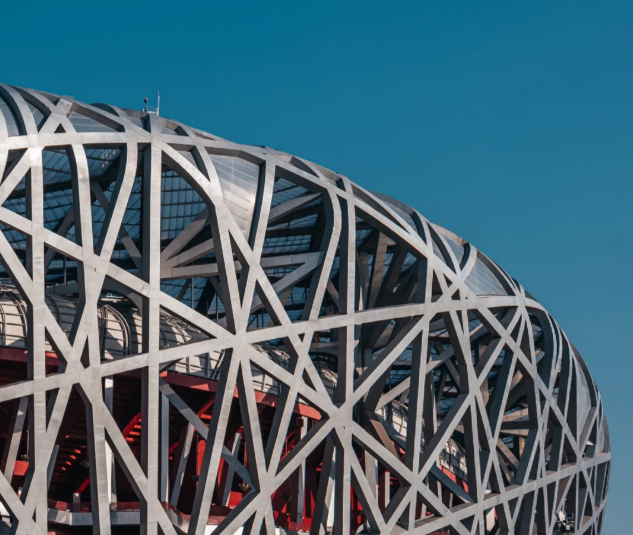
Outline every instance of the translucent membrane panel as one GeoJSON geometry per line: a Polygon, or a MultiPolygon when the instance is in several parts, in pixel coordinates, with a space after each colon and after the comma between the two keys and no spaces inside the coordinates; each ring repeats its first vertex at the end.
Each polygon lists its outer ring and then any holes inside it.
{"type": "Polygon", "coordinates": [[[138,240],[140,231],[141,192],[142,186],[142,182],[140,177],[136,177],[132,189],[125,214],[123,218],[123,224],[130,236],[134,240],[138,240]]]}
{"type": "Polygon", "coordinates": [[[45,118],[43,113],[37,108],[29,102],[27,104],[33,116],[34,121],[39,130],[43,123],[45,118]]]}
{"type": "Polygon", "coordinates": [[[42,154],[44,174],[44,184],[53,184],[71,180],[71,171],[69,159],[65,150],[60,149],[58,150],[44,150],[42,154]]]}
{"type": "Polygon", "coordinates": [[[259,178],[259,166],[238,158],[222,156],[213,156],[212,160],[219,178],[225,202],[243,233],[248,238],[256,201],[259,178]]]}
{"type": "Polygon", "coordinates": [[[140,128],[144,128],[143,121],[138,117],[132,115],[128,115],[128,118],[132,123],[140,128]]]}
{"type": "Polygon", "coordinates": [[[284,179],[281,179],[276,181],[273,192],[272,206],[276,206],[282,203],[300,196],[308,192],[306,189],[296,185],[284,179]]]}
{"type": "Polygon", "coordinates": [[[583,370],[577,364],[576,368],[578,379],[577,387],[578,397],[578,406],[577,410],[579,419],[578,422],[578,431],[581,432],[586,421],[591,408],[591,397],[589,391],[589,387],[583,370]]]}
{"type": "Polygon", "coordinates": [[[175,238],[206,206],[201,198],[185,180],[173,171],[163,172],[162,189],[161,237],[162,240],[175,238]]]}
{"type": "Polygon", "coordinates": [[[435,241],[432,242],[434,254],[441,259],[443,259],[443,256],[439,247],[436,243],[435,241]]]}
{"type": "Polygon", "coordinates": [[[456,258],[458,264],[460,263],[464,255],[464,247],[449,237],[445,236],[447,244],[448,244],[456,258]]]}
{"type": "Polygon", "coordinates": [[[14,115],[6,101],[0,96],[0,114],[3,116],[5,124],[6,124],[9,136],[19,136],[20,134],[17,121],[14,115]]]}
{"type": "Polygon", "coordinates": [[[109,148],[107,149],[86,149],[86,156],[88,161],[90,176],[102,176],[109,168],[112,164],[120,155],[120,150],[109,148]]]}
{"type": "MultiPolygon", "coordinates": [[[[44,213],[44,225],[50,230],[54,230],[58,227],[59,223],[65,216],[73,203],[72,190],[64,190],[53,192],[46,196],[44,203],[45,212],[44,213]]],[[[74,240],[74,231],[71,236],[74,240]]]]}
{"type": "Polygon", "coordinates": [[[597,444],[596,444],[598,452],[606,452],[610,450],[609,432],[606,418],[604,418],[601,425],[598,433],[597,444]]]}
{"type": "Polygon", "coordinates": [[[74,127],[77,132],[114,132],[113,129],[86,116],[77,113],[73,111],[68,117],[71,123],[74,127]]]}
{"type": "Polygon", "coordinates": [[[191,291],[191,279],[178,279],[161,282],[161,290],[172,297],[178,298],[183,302],[190,306],[193,301],[193,307],[196,307],[203,292],[207,281],[205,278],[194,278],[193,289],[193,297],[191,291]],[[187,284],[187,288],[183,292],[183,289],[187,284]]]}
{"type": "Polygon", "coordinates": [[[311,238],[310,234],[303,236],[285,236],[266,238],[263,250],[264,254],[286,254],[306,251],[310,248],[311,238]]]}
{"type": "Polygon", "coordinates": [[[225,312],[225,308],[223,303],[216,294],[209,305],[208,310],[208,314],[211,318],[215,319],[217,317],[224,316],[225,312]]]}
{"type": "MultiPolygon", "coordinates": [[[[62,149],[46,149],[42,151],[43,177],[45,186],[67,181],[69,182],[68,188],[71,188],[71,172],[70,163],[66,151],[62,149]]],[[[87,149],[85,152],[91,177],[102,176],[119,156],[121,150],[115,149],[87,149]]],[[[15,191],[18,192],[23,185],[18,185],[15,191]]]]}
{"type": "Polygon", "coordinates": [[[313,214],[304,217],[282,223],[282,224],[272,226],[270,229],[284,229],[299,228],[312,227],[316,224],[317,218],[317,214],[313,214]]]}
{"type": "Polygon", "coordinates": [[[465,280],[466,285],[477,295],[507,295],[507,293],[501,284],[487,266],[478,257],[472,270],[468,275],[465,280]]]}
{"type": "Polygon", "coordinates": [[[356,246],[357,248],[361,248],[363,246],[365,242],[372,233],[375,232],[373,229],[361,229],[356,231],[356,246]]]}
{"type": "Polygon", "coordinates": [[[403,210],[394,204],[389,201],[387,197],[381,195],[380,198],[384,204],[388,206],[391,210],[406,222],[415,232],[416,226],[412,217],[403,210]]]}
{"type": "MultiPolygon", "coordinates": [[[[53,230],[57,229],[59,225],[73,205],[72,182],[70,162],[66,150],[44,150],[42,154],[43,160],[45,193],[44,202],[44,212],[45,225],[48,229],[53,230]]],[[[90,177],[102,177],[120,155],[120,149],[88,149],[85,151],[90,177]]],[[[100,232],[105,213],[99,203],[94,203],[92,207],[95,237],[100,232]]],[[[71,240],[75,241],[75,231],[72,227],[65,236],[71,240]]],[[[105,190],[106,197],[110,199],[111,191],[105,190]]]]}

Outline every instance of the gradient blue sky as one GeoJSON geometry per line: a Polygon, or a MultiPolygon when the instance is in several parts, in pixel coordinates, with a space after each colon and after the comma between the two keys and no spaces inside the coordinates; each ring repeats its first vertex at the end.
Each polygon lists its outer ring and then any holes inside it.
{"type": "Polygon", "coordinates": [[[631,355],[632,308],[633,213],[631,209],[633,157],[633,3],[624,1],[494,2],[329,2],[149,2],[142,6],[116,0],[105,3],[74,2],[10,2],[3,5],[0,38],[0,81],[66,94],[88,102],[105,102],[140,109],[143,97],[162,93],[162,114],[236,141],[271,146],[306,158],[343,173],[369,189],[384,192],[409,203],[431,219],[466,238],[502,265],[550,310],[584,356],[602,392],[612,435],[614,467],[604,534],[631,533],[633,359],[631,355]]]}

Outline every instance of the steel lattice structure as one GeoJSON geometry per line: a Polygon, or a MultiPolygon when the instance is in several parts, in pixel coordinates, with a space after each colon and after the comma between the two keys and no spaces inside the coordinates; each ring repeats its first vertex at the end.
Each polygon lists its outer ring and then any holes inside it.
{"type": "Polygon", "coordinates": [[[555,533],[563,529],[595,535],[601,532],[610,468],[609,434],[600,395],[578,351],[542,305],[505,271],[470,244],[396,200],[364,190],[343,175],[271,148],[236,144],[151,113],[83,103],[42,92],[0,84],[0,259],[5,279],[0,289],[1,342],[0,405],[4,412],[0,499],[7,510],[6,527],[16,533],[42,534],[72,525],[106,535],[121,525],[138,525],[144,533],[272,533],[277,529],[313,533],[453,533],[462,535],[555,533]]]}

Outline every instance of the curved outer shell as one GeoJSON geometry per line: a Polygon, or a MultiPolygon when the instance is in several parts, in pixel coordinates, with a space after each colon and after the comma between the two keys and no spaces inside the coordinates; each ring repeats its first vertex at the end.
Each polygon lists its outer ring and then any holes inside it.
{"type": "Polygon", "coordinates": [[[0,261],[23,300],[3,294],[1,307],[24,323],[4,320],[6,346],[28,333],[29,380],[0,388],[0,402],[29,397],[32,479],[22,502],[0,477],[0,495],[20,527],[33,533],[46,530],[45,475],[71,386],[80,386],[90,417],[92,523],[101,534],[110,532],[106,456],[109,447],[133,481],[142,504],[140,520],[149,532],[175,533],[173,523],[192,534],[203,535],[214,492],[234,390],[238,389],[248,444],[252,492],[217,526],[218,532],[274,530],[272,494],[318,451],[325,474],[335,458],[333,502],[328,476],[322,476],[312,516],[312,533],[321,533],[328,524],[327,511],[333,505],[333,530],[339,534],[354,531],[350,488],[363,509],[361,532],[553,533],[572,522],[577,533],[601,532],[610,468],[610,443],[600,395],[579,353],[544,307],[489,258],[458,236],[431,223],[408,205],[367,191],[344,176],[300,158],[269,148],[236,144],[153,114],[80,101],[0,84],[0,223],[0,261]],[[159,373],[198,355],[225,354],[191,516],[185,521],[164,510],[165,488],[159,481],[159,373]],[[100,378],[143,370],[143,464],[139,465],[104,404],[100,378]],[[258,382],[254,369],[281,388],[277,412],[265,442],[250,397],[258,382]],[[291,454],[283,454],[287,429],[297,399],[312,406],[322,415],[291,454]],[[440,455],[453,447],[463,460],[464,487],[457,488],[441,469],[440,455]],[[112,338],[100,346],[90,341],[112,331],[102,327],[106,317],[129,336],[123,356],[112,338]],[[50,341],[67,364],[60,373],[47,377],[41,361],[50,341]],[[70,339],[63,310],[51,314],[50,294],[66,295],[75,319],[70,339]],[[398,482],[394,494],[378,498],[374,472],[387,469],[398,482]],[[143,312],[127,316],[102,300],[106,293],[130,301],[143,312]],[[389,415],[407,413],[407,422],[389,415]]]}

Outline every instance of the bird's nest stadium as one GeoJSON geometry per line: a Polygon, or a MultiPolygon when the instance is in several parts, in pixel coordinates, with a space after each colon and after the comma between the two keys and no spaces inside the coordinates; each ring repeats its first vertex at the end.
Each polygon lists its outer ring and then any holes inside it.
{"type": "Polygon", "coordinates": [[[0,84],[0,533],[40,535],[97,533],[190,534],[445,534],[474,535],[583,533],[598,535],[602,528],[610,470],[610,440],[600,394],[580,354],[545,308],[501,267],[469,243],[395,199],[367,191],[346,176],[272,148],[234,143],[147,111],[136,111],[0,84]]]}

